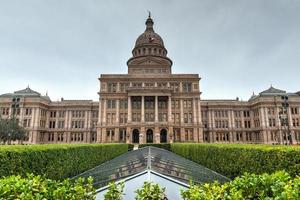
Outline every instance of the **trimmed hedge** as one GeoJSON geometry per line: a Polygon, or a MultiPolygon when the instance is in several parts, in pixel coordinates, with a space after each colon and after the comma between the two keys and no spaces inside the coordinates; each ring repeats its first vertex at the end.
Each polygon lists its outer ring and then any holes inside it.
{"type": "Polygon", "coordinates": [[[0,180],[0,199],[12,200],[19,199],[25,200],[40,199],[48,199],[52,200],[56,199],[63,200],[74,200],[78,199],[93,200],[95,199],[95,191],[92,184],[92,179],[90,178],[86,180],[82,178],[77,179],[75,182],[67,179],[63,181],[57,181],[45,178],[41,176],[35,176],[31,174],[24,178],[20,176],[13,176],[2,178],[0,180]]]}
{"type": "Polygon", "coordinates": [[[292,176],[300,175],[300,147],[282,146],[260,145],[227,144],[182,144],[176,143],[171,145],[171,151],[184,157],[231,178],[242,175],[246,172],[258,174],[267,173],[272,173],[281,170],[285,170],[292,176]]]}
{"type": "Polygon", "coordinates": [[[151,146],[164,149],[169,151],[171,150],[171,146],[170,143],[160,143],[156,144],[152,143],[148,143],[144,144],[139,144],[139,148],[142,148],[147,146],[151,146]]]}
{"type": "Polygon", "coordinates": [[[20,145],[12,146],[0,146],[0,177],[2,176],[19,175],[24,176],[28,173],[32,173],[36,175],[44,175],[48,178],[55,179],[62,179],[74,176],[80,173],[96,166],[128,151],[128,144],[73,144],[51,144],[49,145],[32,145],[24,146],[20,145]]]}
{"type": "Polygon", "coordinates": [[[132,151],[134,147],[134,145],[132,144],[128,144],[128,151],[132,151]]]}
{"type": "Polygon", "coordinates": [[[300,177],[292,178],[284,171],[280,171],[273,174],[264,174],[260,175],[248,174],[247,173],[240,177],[235,178],[233,181],[222,184],[216,182],[214,183],[199,185],[192,185],[189,189],[181,191],[181,195],[184,200],[244,200],[263,199],[294,200],[300,200],[300,177]]]}

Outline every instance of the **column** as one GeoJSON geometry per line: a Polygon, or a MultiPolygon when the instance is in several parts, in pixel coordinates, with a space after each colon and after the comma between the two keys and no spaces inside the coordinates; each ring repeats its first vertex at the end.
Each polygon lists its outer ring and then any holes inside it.
{"type": "Polygon", "coordinates": [[[72,129],[72,111],[69,111],[68,125],[69,129],[72,129]]]}
{"type": "Polygon", "coordinates": [[[114,135],[115,133],[114,137],[115,135],[114,139],[114,143],[115,142],[119,143],[120,141],[119,140],[120,136],[119,138],[120,132],[119,128],[115,128],[115,130],[114,135]]]}
{"type": "Polygon", "coordinates": [[[179,85],[179,92],[183,92],[182,82],[180,82],[179,85]]]}
{"type": "Polygon", "coordinates": [[[39,108],[35,108],[35,112],[34,121],[33,128],[37,128],[40,127],[40,109],[39,108]]]}
{"type": "Polygon", "coordinates": [[[107,143],[106,138],[106,133],[107,135],[106,130],[106,128],[102,128],[101,133],[101,142],[103,143],[107,143]]]}
{"type": "Polygon", "coordinates": [[[155,126],[154,131],[154,135],[155,139],[154,137],[154,143],[160,143],[160,136],[159,127],[155,126]]]}
{"type": "Polygon", "coordinates": [[[86,135],[86,141],[87,143],[91,143],[91,136],[92,132],[87,132],[86,135]]]}
{"type": "Polygon", "coordinates": [[[202,128],[198,128],[198,139],[199,137],[198,142],[204,143],[202,142],[204,142],[203,139],[203,128],[201,127],[202,128]]]}
{"type": "Polygon", "coordinates": [[[242,139],[243,143],[247,143],[248,141],[246,139],[246,132],[244,130],[242,133],[242,139]]]}
{"type": "Polygon", "coordinates": [[[180,128],[180,142],[185,142],[185,129],[184,128],[180,128]]]}
{"type": "Polygon", "coordinates": [[[36,110],[38,110],[38,108],[32,108],[32,114],[30,127],[33,129],[35,128],[36,122],[35,124],[36,118],[36,110]]]}
{"type": "Polygon", "coordinates": [[[265,117],[265,121],[266,127],[269,127],[269,123],[268,114],[268,108],[265,107],[264,109],[265,117]]]}
{"type": "Polygon", "coordinates": [[[226,111],[228,112],[228,129],[231,130],[232,128],[232,123],[233,119],[231,114],[231,110],[226,111]]]}
{"type": "Polygon", "coordinates": [[[193,124],[196,125],[197,123],[197,114],[196,103],[196,99],[194,98],[192,99],[193,103],[192,101],[193,109],[193,114],[192,112],[193,118],[193,124]]]}
{"type": "Polygon", "coordinates": [[[131,137],[132,136],[131,129],[132,128],[128,127],[126,129],[126,143],[131,143],[132,140],[131,137]]]}
{"type": "Polygon", "coordinates": [[[141,121],[143,124],[145,120],[145,116],[144,101],[144,96],[141,96],[141,121]]]}
{"type": "Polygon", "coordinates": [[[64,129],[67,130],[69,129],[68,123],[69,121],[69,112],[67,109],[65,112],[65,116],[64,121],[65,119],[65,124],[64,129]]]}
{"type": "Polygon", "coordinates": [[[197,128],[194,128],[192,129],[193,133],[192,131],[193,137],[193,142],[198,142],[198,133],[197,128]]]}
{"type": "Polygon", "coordinates": [[[72,133],[68,132],[66,134],[67,139],[67,143],[71,143],[71,134],[72,133]]]}
{"type": "MultiPolygon", "coordinates": [[[[238,142],[236,140],[237,134],[240,134],[237,132],[232,132],[232,141],[233,143],[238,142]]],[[[239,142],[242,140],[241,137],[239,142]]]]}
{"type": "Polygon", "coordinates": [[[212,109],[211,111],[212,123],[212,127],[214,130],[216,126],[215,123],[215,113],[212,109]]]}
{"type": "Polygon", "coordinates": [[[260,115],[261,127],[264,128],[265,128],[266,124],[265,126],[265,119],[264,108],[260,108],[259,111],[260,111],[260,115]]]}
{"type": "Polygon", "coordinates": [[[171,96],[169,96],[168,99],[168,121],[170,125],[172,122],[172,103],[171,96]]]}
{"type": "Polygon", "coordinates": [[[53,132],[54,136],[54,140],[53,143],[57,143],[58,141],[58,132],[53,132]]]}
{"type": "Polygon", "coordinates": [[[158,122],[158,96],[155,96],[155,122],[158,122]]]}
{"type": "Polygon", "coordinates": [[[290,128],[293,127],[292,119],[291,110],[289,106],[287,109],[287,118],[290,128]]]}
{"type": "Polygon", "coordinates": [[[107,101],[105,98],[103,101],[103,121],[102,119],[103,125],[106,125],[106,109],[107,105],[106,107],[107,101]]]}
{"type": "MultiPolygon", "coordinates": [[[[295,135],[295,131],[290,130],[293,128],[292,117],[291,113],[291,109],[289,106],[287,109],[287,114],[288,126],[290,126],[286,128],[289,129],[290,132],[289,134],[287,130],[287,135],[289,135],[290,133],[291,138],[292,144],[296,144],[295,135]]],[[[290,141],[288,139],[288,145],[290,141]]]]}
{"type": "Polygon", "coordinates": [[[184,117],[183,114],[184,116],[183,109],[183,99],[180,99],[180,124],[184,124],[184,117]]]}
{"type": "Polygon", "coordinates": [[[212,119],[211,112],[208,108],[207,110],[207,114],[208,124],[208,128],[211,129],[212,127],[212,120],[211,122],[212,119]]]}
{"type": "Polygon", "coordinates": [[[173,143],[174,139],[174,131],[173,127],[169,126],[168,135],[167,139],[168,141],[166,142],[170,143],[173,143]]]}
{"type": "Polygon", "coordinates": [[[244,120],[245,122],[244,117],[244,111],[243,110],[239,112],[241,112],[241,127],[244,131],[245,129],[245,125],[244,120]]]}
{"type": "Polygon", "coordinates": [[[211,130],[209,133],[209,142],[212,143],[214,142],[214,134],[211,130]]]}
{"type": "Polygon", "coordinates": [[[102,137],[102,132],[100,127],[98,127],[97,130],[97,136],[96,134],[97,139],[96,139],[98,143],[99,143],[103,142],[101,141],[102,137]]]}
{"type": "Polygon", "coordinates": [[[231,126],[234,130],[235,128],[235,122],[234,111],[232,110],[230,111],[231,119],[232,120],[231,123],[232,123],[231,126]]]}
{"type": "Polygon", "coordinates": [[[198,124],[201,125],[202,125],[202,121],[201,110],[201,106],[200,99],[201,98],[197,99],[198,113],[198,124]]]}
{"type": "Polygon", "coordinates": [[[84,129],[88,130],[89,126],[89,118],[88,114],[89,116],[89,111],[82,111],[85,113],[84,122],[84,129]]]}
{"type": "Polygon", "coordinates": [[[128,113],[127,122],[130,123],[131,121],[131,111],[132,113],[131,108],[131,98],[132,97],[128,96],[128,113]]]}
{"type": "Polygon", "coordinates": [[[99,104],[98,119],[98,126],[101,126],[102,124],[102,117],[101,119],[102,113],[102,100],[103,99],[99,98],[99,104]]]}
{"type": "Polygon", "coordinates": [[[143,125],[140,130],[139,139],[139,143],[141,144],[146,143],[146,137],[145,128],[143,125]]]}
{"type": "Polygon", "coordinates": [[[120,104],[120,100],[118,98],[116,101],[116,124],[119,124],[119,111],[120,109],[119,110],[120,105],[118,104],[120,104]]]}

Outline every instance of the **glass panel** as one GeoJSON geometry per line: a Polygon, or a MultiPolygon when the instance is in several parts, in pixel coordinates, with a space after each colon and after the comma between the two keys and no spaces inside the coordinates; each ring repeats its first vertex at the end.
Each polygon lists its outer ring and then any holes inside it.
{"type": "Polygon", "coordinates": [[[203,183],[216,181],[223,182],[230,181],[230,179],[209,169],[166,150],[154,147],[145,147],[140,149],[129,152],[102,164],[79,175],[73,178],[80,177],[87,177],[92,176],[94,179],[95,187],[98,188],[102,187],[106,185],[110,182],[119,180],[146,170],[148,169],[163,175],[167,176],[184,183],[189,183],[190,180],[197,183],[203,183]]]}

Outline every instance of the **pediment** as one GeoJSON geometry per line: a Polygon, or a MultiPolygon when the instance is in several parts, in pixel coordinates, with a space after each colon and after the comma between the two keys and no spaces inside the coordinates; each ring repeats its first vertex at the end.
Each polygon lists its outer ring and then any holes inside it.
{"type": "Polygon", "coordinates": [[[151,65],[149,66],[156,66],[167,65],[170,63],[167,60],[163,59],[156,58],[152,57],[148,57],[146,58],[136,59],[132,60],[129,64],[132,65],[147,66],[151,65]]]}

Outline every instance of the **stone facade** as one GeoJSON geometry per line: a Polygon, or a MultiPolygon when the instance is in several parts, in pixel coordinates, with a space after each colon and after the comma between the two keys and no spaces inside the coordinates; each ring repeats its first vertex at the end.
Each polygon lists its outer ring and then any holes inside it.
{"type": "Polygon", "coordinates": [[[193,142],[206,143],[251,143],[274,144],[300,144],[300,93],[290,93],[271,87],[257,95],[253,94],[248,101],[232,100],[200,100],[200,78],[198,74],[172,74],[172,62],[167,56],[167,52],[162,39],[153,29],[153,21],[149,15],[146,23],[146,30],[137,39],[131,57],[127,62],[128,68],[128,74],[102,74],[99,79],[100,83],[99,102],[95,102],[91,100],[71,100],[51,101],[47,95],[44,96],[28,87],[26,89],[7,94],[0,95],[0,113],[2,118],[16,117],[21,125],[27,129],[29,138],[28,143],[108,143],[112,142],[135,143],[193,142]]]}

